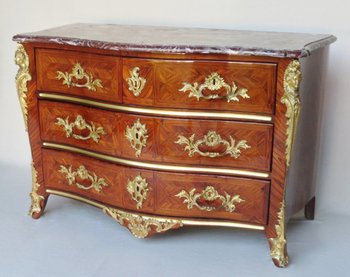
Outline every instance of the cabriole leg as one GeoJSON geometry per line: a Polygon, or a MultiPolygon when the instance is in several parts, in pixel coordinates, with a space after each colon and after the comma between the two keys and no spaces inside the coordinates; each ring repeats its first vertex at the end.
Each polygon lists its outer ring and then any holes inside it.
{"type": "Polygon", "coordinates": [[[285,218],[285,205],[283,201],[280,211],[277,213],[278,219],[276,226],[275,224],[275,230],[276,236],[271,238],[272,237],[268,237],[270,249],[270,254],[272,259],[274,263],[277,267],[285,267],[289,264],[289,259],[287,251],[287,242],[285,234],[286,225],[285,218]]]}
{"type": "Polygon", "coordinates": [[[32,165],[32,192],[30,193],[31,201],[31,205],[29,210],[29,214],[32,218],[37,219],[43,214],[47,201],[48,197],[48,193],[43,193],[43,189],[40,185],[37,180],[37,174],[38,174],[33,164],[32,165]]]}
{"type": "Polygon", "coordinates": [[[269,239],[270,250],[270,254],[273,262],[277,267],[281,267],[282,268],[287,266],[289,262],[289,257],[287,251],[287,242],[285,238],[278,237],[269,239]]]}

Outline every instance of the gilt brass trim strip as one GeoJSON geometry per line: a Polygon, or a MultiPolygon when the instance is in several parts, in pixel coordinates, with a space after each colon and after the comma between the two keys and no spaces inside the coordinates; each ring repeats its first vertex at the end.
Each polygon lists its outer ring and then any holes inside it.
{"type": "Polygon", "coordinates": [[[64,150],[100,159],[111,162],[117,163],[123,165],[155,170],[168,171],[187,172],[206,173],[232,175],[261,178],[269,178],[270,174],[265,172],[251,171],[247,170],[231,169],[224,168],[202,167],[187,166],[171,165],[161,164],[142,162],[129,160],[125,159],[94,152],[87,150],[70,146],[47,142],[43,142],[43,146],[49,148],[64,150]]]}
{"type": "MultiPolygon", "coordinates": [[[[265,228],[264,226],[244,223],[213,220],[203,220],[197,219],[199,220],[180,218],[170,218],[158,216],[152,216],[150,217],[146,215],[139,213],[131,213],[137,215],[142,215],[143,218],[155,218],[161,220],[166,220],[168,219],[181,221],[183,225],[196,226],[211,226],[230,227],[250,229],[257,230],[264,230],[265,228]]],[[[80,201],[91,205],[101,209],[110,208],[107,206],[102,204],[86,198],[69,193],[57,190],[50,189],[46,189],[47,193],[65,197],[80,201]]]]}
{"type": "Polygon", "coordinates": [[[71,102],[77,104],[83,104],[88,105],[99,108],[104,108],[114,110],[116,111],[129,112],[148,115],[169,116],[185,117],[206,118],[213,118],[246,120],[272,122],[272,117],[263,115],[232,113],[220,112],[188,111],[174,110],[154,109],[126,106],[114,104],[104,103],[87,99],[83,99],[76,97],[55,94],[45,93],[39,93],[39,97],[45,99],[66,101],[71,102]]]}
{"type": "Polygon", "coordinates": [[[57,190],[50,189],[46,189],[46,192],[50,194],[52,194],[69,198],[80,201],[85,203],[96,207],[102,209],[106,207],[105,205],[99,203],[80,196],[65,192],[57,190]]]}

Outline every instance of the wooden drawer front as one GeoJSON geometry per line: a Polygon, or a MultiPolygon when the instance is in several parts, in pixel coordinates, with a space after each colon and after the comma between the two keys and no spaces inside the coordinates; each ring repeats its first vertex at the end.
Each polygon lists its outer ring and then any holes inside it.
{"type": "Polygon", "coordinates": [[[39,101],[39,111],[41,131],[41,138],[45,141],[53,141],[58,143],[65,144],[88,149],[113,155],[120,155],[120,141],[118,141],[118,129],[119,115],[111,112],[86,107],[76,106],[68,104],[46,101],[39,101]]]}
{"type": "Polygon", "coordinates": [[[66,152],[43,149],[43,158],[45,186],[47,188],[69,192],[113,206],[146,213],[155,213],[161,215],[184,217],[217,218],[261,224],[266,224],[266,218],[268,206],[269,182],[265,181],[229,177],[211,176],[191,174],[183,174],[151,171],[125,167],[66,152]],[[139,196],[131,194],[139,187],[139,196]]]}
{"type": "Polygon", "coordinates": [[[37,81],[38,89],[44,91],[51,91],[86,97],[114,102],[121,102],[121,93],[118,84],[118,75],[120,59],[115,57],[91,54],[72,51],[65,51],[42,49],[36,50],[37,76],[37,81]]]}
{"type": "Polygon", "coordinates": [[[156,208],[157,214],[171,215],[176,216],[210,218],[210,217],[235,220],[261,224],[266,224],[267,220],[268,201],[269,191],[269,181],[262,181],[227,177],[184,174],[170,173],[158,173],[155,178],[157,185],[157,191],[156,208]]]}
{"type": "Polygon", "coordinates": [[[186,165],[205,165],[219,167],[232,167],[266,171],[270,170],[273,128],[271,124],[244,123],[228,121],[199,120],[160,118],[117,113],[68,104],[45,101],[40,101],[39,108],[41,127],[41,136],[44,141],[61,143],[134,160],[159,162],[186,165]]]}
{"type": "MultiPolygon", "coordinates": [[[[135,168],[129,168],[83,156],[55,150],[43,149],[43,158],[45,185],[46,188],[61,190],[77,194],[111,206],[120,207],[127,209],[151,213],[154,213],[155,185],[153,179],[153,171],[141,170],[135,168]],[[136,200],[133,199],[131,194],[128,190],[129,182],[145,186],[142,191],[144,196],[142,201],[134,194],[136,200]],[[74,176],[71,180],[71,185],[68,179],[69,176],[74,176]],[[95,189],[100,183],[100,191],[95,189]],[[79,172],[86,173],[85,176],[79,172]]],[[[129,190],[132,190],[132,183],[129,190]]]]}
{"type": "MultiPolygon", "coordinates": [[[[145,160],[154,160],[159,162],[188,165],[205,165],[219,167],[232,167],[266,171],[270,170],[273,129],[272,125],[268,124],[246,123],[223,121],[177,119],[163,118],[163,119],[131,115],[122,115],[122,130],[126,130],[128,126],[133,126],[139,118],[141,124],[144,124],[148,131],[148,136],[146,146],[142,148],[141,155],[136,159],[145,160]]],[[[135,159],[135,149],[131,148],[128,140],[122,137],[122,156],[135,159]]]]}
{"type": "Polygon", "coordinates": [[[198,109],[237,111],[242,112],[271,114],[274,112],[275,90],[276,65],[269,63],[225,62],[186,61],[127,59],[123,59],[123,102],[131,104],[144,105],[153,105],[159,107],[175,108],[198,109]],[[215,98],[215,94],[218,99],[210,99],[210,95],[215,98]]]}

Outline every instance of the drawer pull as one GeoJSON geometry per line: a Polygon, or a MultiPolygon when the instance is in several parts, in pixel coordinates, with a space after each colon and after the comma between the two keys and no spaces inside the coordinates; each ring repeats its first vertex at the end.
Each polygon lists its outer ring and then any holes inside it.
{"type": "Polygon", "coordinates": [[[234,195],[232,196],[225,192],[225,195],[220,195],[216,189],[212,186],[208,186],[200,193],[195,193],[197,189],[193,189],[188,192],[184,190],[174,196],[181,198],[185,198],[182,203],[187,204],[187,209],[193,209],[191,208],[196,207],[201,210],[208,211],[213,211],[224,208],[227,212],[234,212],[236,208],[235,203],[240,203],[246,201],[242,199],[241,200],[240,195],[234,195]]]}
{"type": "Polygon", "coordinates": [[[189,91],[188,97],[195,97],[198,102],[201,98],[208,99],[226,99],[228,102],[235,101],[239,102],[239,96],[243,98],[251,98],[248,94],[248,90],[245,88],[238,88],[234,81],[232,83],[232,87],[228,84],[225,81],[217,72],[214,72],[206,78],[204,83],[200,85],[196,82],[193,85],[187,82],[183,82],[183,87],[178,91],[185,92],[189,91]],[[220,93],[204,95],[203,92],[206,89],[213,91],[217,91],[222,88],[226,88],[226,95],[221,95],[220,93]]]}
{"type": "Polygon", "coordinates": [[[135,156],[138,157],[141,155],[141,150],[142,152],[143,147],[146,147],[148,136],[147,134],[148,132],[147,128],[145,124],[141,124],[140,119],[137,119],[134,123],[132,127],[127,126],[126,129],[125,136],[128,140],[130,142],[130,146],[135,150],[135,156]]]}
{"type": "Polygon", "coordinates": [[[85,72],[85,69],[79,64],[81,63],[76,63],[72,69],[71,73],[59,71],[56,72],[57,74],[56,78],[59,80],[63,79],[62,85],[66,85],[70,88],[71,87],[87,88],[87,89],[92,91],[96,91],[97,88],[103,88],[101,79],[94,79],[93,75],[90,73],[85,72]],[[86,82],[82,84],[77,82],[74,82],[72,79],[74,78],[79,81],[85,79],[86,79],[86,82]]]}
{"type": "Polygon", "coordinates": [[[189,157],[193,157],[195,153],[197,153],[202,156],[211,158],[220,157],[228,155],[236,159],[240,156],[241,152],[240,148],[245,149],[250,148],[246,140],[239,140],[236,145],[236,140],[230,135],[230,141],[225,140],[221,138],[221,136],[214,131],[210,131],[201,139],[195,141],[195,134],[191,135],[188,139],[180,134],[177,141],[174,142],[177,144],[186,144],[184,150],[189,152],[188,155],[189,157]],[[220,145],[224,145],[227,149],[223,152],[203,152],[198,148],[203,144],[208,147],[215,147],[220,145]]]}
{"type": "Polygon", "coordinates": [[[64,119],[59,117],[55,119],[57,120],[55,124],[59,126],[63,126],[64,129],[66,133],[66,137],[68,138],[72,136],[76,139],[79,140],[87,140],[91,139],[97,143],[98,143],[101,138],[102,135],[106,135],[105,131],[104,131],[103,127],[98,127],[96,128],[95,124],[91,121],[89,125],[86,121],[81,115],[78,115],[73,123],[69,123],[69,116],[64,119]],[[77,128],[79,130],[88,130],[89,134],[86,136],[79,135],[73,133],[73,128],[77,128]]]}
{"type": "Polygon", "coordinates": [[[139,67],[135,67],[131,70],[130,71],[130,75],[131,75],[127,80],[127,81],[129,88],[128,88],[136,97],[140,95],[145,85],[146,81],[146,79],[142,77],[139,76],[139,72],[140,68],[139,67]]]}
{"type": "Polygon", "coordinates": [[[87,170],[84,165],[80,165],[78,169],[74,171],[72,171],[72,166],[66,167],[62,165],[60,165],[60,167],[59,172],[65,176],[68,182],[68,185],[75,185],[77,188],[85,190],[93,189],[98,192],[101,192],[102,188],[108,185],[103,178],[99,178],[96,174],[87,170]],[[83,181],[90,180],[91,184],[88,186],[81,184],[77,182],[77,178],[81,179],[83,181]]]}
{"type": "Polygon", "coordinates": [[[133,200],[137,203],[136,205],[137,209],[143,208],[142,207],[143,201],[145,201],[147,197],[148,190],[148,184],[146,180],[147,179],[142,178],[140,174],[139,174],[132,180],[128,179],[127,190],[130,194],[132,199],[133,200]]]}

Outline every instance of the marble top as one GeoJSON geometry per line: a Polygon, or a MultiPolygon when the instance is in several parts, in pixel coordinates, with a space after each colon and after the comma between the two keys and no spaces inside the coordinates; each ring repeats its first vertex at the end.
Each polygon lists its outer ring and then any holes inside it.
{"type": "Polygon", "coordinates": [[[237,55],[252,55],[265,56],[298,58],[308,56],[313,51],[319,48],[324,47],[336,40],[333,35],[294,33],[266,32],[231,30],[196,28],[186,28],[166,27],[144,26],[101,24],[95,24],[77,23],[41,31],[16,35],[12,38],[18,42],[28,42],[51,43],[113,50],[142,51],[158,53],[203,53],[237,55]]]}

